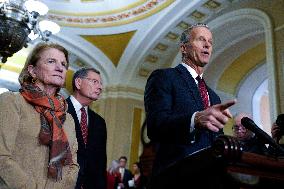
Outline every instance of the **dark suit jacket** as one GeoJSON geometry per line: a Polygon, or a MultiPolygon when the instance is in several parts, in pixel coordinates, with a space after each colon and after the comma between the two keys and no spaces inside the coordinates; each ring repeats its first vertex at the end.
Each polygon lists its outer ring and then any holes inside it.
{"type": "Polygon", "coordinates": [[[122,181],[126,189],[130,188],[129,187],[128,181],[132,179],[133,177],[133,176],[130,170],[126,169],[124,171],[123,180],[122,181]]]}
{"type": "Polygon", "coordinates": [[[72,116],[74,120],[75,124],[76,135],[78,143],[78,147],[77,160],[80,166],[80,170],[78,176],[76,188],[80,189],[80,186],[83,182],[84,189],[106,189],[106,162],[107,158],[106,153],[106,141],[107,137],[106,124],[104,119],[93,111],[88,108],[88,134],[87,145],[84,144],[81,130],[79,121],[76,114],[74,107],[69,96],[66,100],[68,104],[68,111],[72,116]]]}
{"type": "MultiPolygon", "coordinates": [[[[156,155],[152,171],[153,175],[158,174],[169,166],[181,160],[190,154],[204,148],[209,147],[217,136],[224,132],[220,130],[218,134],[204,129],[196,129],[192,132],[190,132],[191,118],[194,112],[201,111],[204,109],[199,90],[194,79],[185,67],[181,64],[174,68],[162,69],[154,71],[147,80],[144,99],[146,115],[147,132],[148,136],[153,142],[157,144],[156,155]]],[[[207,86],[211,105],[220,103],[220,99],[216,93],[207,86]]]]}

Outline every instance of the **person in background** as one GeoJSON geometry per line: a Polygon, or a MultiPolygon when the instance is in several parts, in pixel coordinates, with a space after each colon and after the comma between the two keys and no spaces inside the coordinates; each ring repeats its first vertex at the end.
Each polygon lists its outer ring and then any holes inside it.
{"type": "MultiPolygon", "coordinates": [[[[284,114],[279,114],[277,117],[276,121],[272,123],[271,132],[272,137],[275,141],[275,142],[281,146],[279,147],[283,150],[276,149],[270,145],[269,144],[268,150],[270,155],[277,160],[279,157],[279,160],[282,160],[284,157],[284,145],[283,141],[284,131],[284,114]]],[[[260,179],[260,184],[262,188],[281,188],[281,185],[283,188],[283,180],[278,180],[276,179],[272,181],[268,178],[264,178],[266,177],[260,179]]]]}
{"type": "MultiPolygon", "coordinates": [[[[281,139],[284,135],[284,114],[279,114],[277,117],[276,121],[273,124],[271,130],[272,137],[276,142],[277,143],[279,144],[281,139]]],[[[284,146],[284,142],[283,144],[280,145],[283,146],[284,146]]]]}
{"type": "Polygon", "coordinates": [[[119,172],[119,161],[117,160],[113,160],[110,167],[108,168],[107,173],[107,189],[117,189],[118,185],[118,184],[121,180],[121,174],[119,172]]]}
{"type": "Polygon", "coordinates": [[[234,118],[234,121],[235,123],[232,128],[233,130],[233,136],[237,138],[240,142],[243,148],[243,151],[255,153],[263,155],[267,154],[268,150],[264,143],[263,143],[257,138],[253,132],[247,129],[242,125],[241,120],[243,117],[247,117],[251,119],[251,116],[247,113],[242,112],[242,113],[237,114],[234,118]]]}
{"type": "Polygon", "coordinates": [[[212,54],[213,44],[213,37],[209,27],[205,24],[198,23],[191,26],[182,33],[180,40],[180,50],[182,58],[182,62],[174,68],[159,69],[152,72],[147,81],[144,96],[144,103],[146,115],[147,133],[151,141],[156,144],[156,156],[153,165],[151,180],[148,187],[152,189],[164,188],[163,189],[181,188],[185,185],[199,185],[199,188],[216,187],[221,184],[217,178],[217,174],[213,172],[213,167],[211,172],[205,171],[208,161],[200,163],[198,169],[193,170],[193,167],[187,167],[177,164],[189,155],[211,146],[216,138],[223,133],[223,128],[227,122],[232,116],[228,108],[236,103],[235,99],[222,104],[219,96],[210,88],[206,84],[203,78],[204,67],[208,64],[212,54]],[[187,177],[190,171],[192,172],[192,177],[187,177]]]}
{"type": "Polygon", "coordinates": [[[128,181],[129,183],[129,188],[132,189],[145,189],[146,187],[147,180],[143,173],[143,171],[140,163],[138,162],[136,162],[132,164],[132,172],[133,176],[132,180],[128,181]]]}
{"type": "Polygon", "coordinates": [[[274,139],[277,144],[279,144],[282,149],[281,151],[277,151],[277,150],[270,146],[269,145],[269,150],[270,154],[272,154],[278,156],[284,156],[284,138],[283,140],[284,132],[284,114],[279,114],[277,117],[276,121],[272,124],[271,131],[272,138],[274,139]]]}
{"type": "Polygon", "coordinates": [[[73,88],[73,94],[67,98],[68,107],[68,111],[72,116],[75,122],[75,127],[78,144],[78,148],[77,157],[80,168],[79,175],[77,180],[76,189],[106,189],[106,163],[107,159],[106,150],[107,133],[105,120],[99,115],[89,108],[89,105],[94,101],[98,100],[102,91],[102,80],[99,71],[93,68],[82,68],[77,71],[74,74],[72,82],[73,88]]]}
{"type": "Polygon", "coordinates": [[[119,171],[121,175],[121,182],[117,185],[121,188],[119,189],[127,189],[129,188],[128,181],[132,179],[133,176],[130,170],[126,169],[127,159],[127,157],[125,156],[121,156],[119,159],[119,171]]]}
{"type": "MultiPolygon", "coordinates": [[[[241,122],[242,118],[247,117],[251,119],[252,119],[250,114],[243,112],[237,114],[234,118],[234,125],[232,126],[233,132],[233,137],[237,138],[240,143],[242,147],[244,152],[248,152],[255,153],[262,155],[266,155],[268,152],[268,148],[257,138],[253,132],[247,129],[243,126],[241,122]]],[[[242,173],[231,173],[232,178],[236,181],[235,185],[239,185],[241,187],[239,188],[244,188],[249,187],[247,188],[259,186],[260,182],[260,178],[258,176],[250,175],[242,173]]]]}
{"type": "Polygon", "coordinates": [[[280,128],[275,122],[272,124],[271,131],[272,138],[276,141],[275,142],[279,144],[279,142],[281,138],[283,135],[282,133],[281,135],[280,128]]]}
{"type": "Polygon", "coordinates": [[[64,86],[66,74],[69,65],[68,56],[68,51],[63,47],[54,43],[40,43],[33,48],[27,59],[24,67],[19,76],[20,89],[19,92],[4,92],[0,97],[0,188],[23,189],[70,189],[75,187],[79,167],[76,160],[77,146],[73,119],[67,112],[67,104],[63,97],[59,94],[59,90],[64,86]]]}

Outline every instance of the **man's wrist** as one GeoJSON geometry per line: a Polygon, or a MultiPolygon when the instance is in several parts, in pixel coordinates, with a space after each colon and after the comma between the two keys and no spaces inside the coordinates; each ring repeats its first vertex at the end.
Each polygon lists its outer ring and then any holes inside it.
{"type": "Polygon", "coordinates": [[[201,121],[200,120],[202,116],[202,115],[199,111],[197,112],[196,112],[194,120],[194,123],[195,127],[201,126],[200,125],[201,121]]]}

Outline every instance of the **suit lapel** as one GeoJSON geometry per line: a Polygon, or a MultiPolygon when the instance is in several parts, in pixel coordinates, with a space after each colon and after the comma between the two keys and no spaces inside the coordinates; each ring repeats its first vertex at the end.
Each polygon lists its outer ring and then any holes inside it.
{"type": "Polygon", "coordinates": [[[198,88],[196,84],[194,79],[188,71],[183,65],[179,64],[176,68],[187,85],[190,92],[194,98],[199,109],[203,109],[203,105],[201,96],[198,88]]]}
{"type": "Polygon", "coordinates": [[[95,124],[94,123],[94,119],[93,114],[89,108],[88,106],[88,112],[87,110],[88,114],[88,136],[91,132],[89,131],[93,129],[92,128],[95,124]]]}
{"type": "Polygon", "coordinates": [[[81,128],[80,123],[77,116],[75,109],[70,99],[70,98],[69,96],[66,100],[68,104],[68,113],[70,113],[71,114],[73,118],[75,123],[75,127],[76,135],[79,147],[80,146],[85,146],[83,140],[81,128]]]}
{"type": "Polygon", "coordinates": [[[88,140],[91,144],[93,141],[94,143],[93,138],[96,138],[96,136],[98,133],[94,131],[96,127],[97,129],[98,125],[97,120],[96,118],[94,110],[93,112],[88,106],[88,140]]]}
{"type": "Polygon", "coordinates": [[[76,125],[80,125],[76,112],[74,107],[70,99],[70,98],[69,96],[66,100],[68,104],[68,111],[72,116],[76,125]]]}

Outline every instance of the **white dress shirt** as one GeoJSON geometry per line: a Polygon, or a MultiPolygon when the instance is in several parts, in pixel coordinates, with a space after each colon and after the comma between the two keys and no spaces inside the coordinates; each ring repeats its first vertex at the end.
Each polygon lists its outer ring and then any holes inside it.
{"type": "MultiPolygon", "coordinates": [[[[80,124],[81,122],[81,108],[83,107],[77,99],[73,96],[71,94],[70,99],[74,107],[77,117],[79,121],[80,124]]],[[[84,108],[85,108],[87,115],[87,127],[88,125],[88,109],[86,105],[84,108]]]]}
{"type": "MultiPolygon", "coordinates": [[[[194,69],[188,65],[184,63],[181,63],[188,71],[194,79],[196,84],[198,85],[198,82],[196,78],[198,75],[194,69]]],[[[194,122],[195,116],[197,112],[196,112],[192,115],[191,120],[190,131],[191,133],[194,129],[194,122]]],[[[203,73],[199,76],[202,78],[203,78],[203,73]]],[[[208,91],[207,93],[208,97],[209,97],[208,91]]],[[[210,104],[210,98],[209,100],[209,106],[210,104]]]]}
{"type": "Polygon", "coordinates": [[[125,168],[121,167],[120,166],[119,171],[121,175],[121,179],[123,180],[124,172],[125,172],[125,168]]]}

